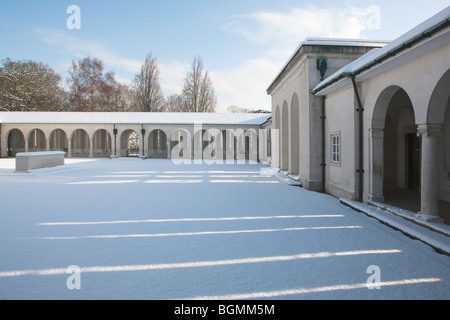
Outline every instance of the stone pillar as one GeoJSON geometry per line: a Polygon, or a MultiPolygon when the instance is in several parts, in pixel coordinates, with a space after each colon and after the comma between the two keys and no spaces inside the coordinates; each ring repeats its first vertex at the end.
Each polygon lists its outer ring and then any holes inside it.
{"type": "Polygon", "coordinates": [[[172,147],[171,141],[172,143],[171,138],[171,136],[166,138],[167,142],[166,140],[167,150],[167,159],[171,159],[171,145],[172,147]]]}
{"type": "Polygon", "coordinates": [[[378,128],[369,129],[370,141],[371,144],[369,149],[370,155],[370,182],[369,189],[370,195],[369,193],[368,197],[370,201],[383,202],[385,201],[383,193],[383,167],[384,153],[383,149],[384,141],[384,129],[378,128]]]}
{"type": "Polygon", "coordinates": [[[435,125],[426,124],[418,126],[418,131],[422,138],[421,184],[421,211],[416,216],[418,219],[427,221],[442,222],[442,219],[439,218],[438,207],[439,185],[438,151],[438,137],[442,132],[442,125],[435,125]]]}
{"type": "Polygon", "coordinates": [[[68,140],[68,158],[72,158],[72,140],[70,137],[68,140]]]}
{"type": "Polygon", "coordinates": [[[25,141],[24,152],[29,152],[29,140],[30,134],[27,135],[29,136],[25,136],[25,141]]]}
{"type": "Polygon", "coordinates": [[[46,147],[46,151],[50,151],[51,149],[50,150],[51,138],[51,134],[49,134],[49,135],[46,140],[47,140],[46,143],[47,141],[46,147]]]}
{"type": "Polygon", "coordinates": [[[90,138],[89,136],[89,158],[93,158],[94,156],[94,136],[93,134],[90,138]]]}
{"type": "Polygon", "coordinates": [[[143,143],[142,148],[143,148],[142,153],[142,157],[144,158],[148,158],[149,154],[149,149],[148,151],[149,145],[149,138],[150,132],[147,133],[143,132],[142,139],[143,139],[143,143]]]}

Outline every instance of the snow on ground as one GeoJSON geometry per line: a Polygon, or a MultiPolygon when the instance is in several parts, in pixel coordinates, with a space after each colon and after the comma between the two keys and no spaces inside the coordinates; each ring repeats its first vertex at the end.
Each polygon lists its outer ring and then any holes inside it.
{"type": "Polygon", "coordinates": [[[0,194],[2,198],[0,212],[0,299],[413,299],[450,299],[450,257],[438,253],[429,246],[350,208],[331,196],[313,192],[283,182],[263,165],[175,165],[169,160],[111,159],[66,159],[66,166],[32,171],[28,173],[14,173],[14,159],[0,159],[0,194]],[[68,280],[81,284],[81,289],[68,290],[68,280]],[[68,266],[79,266],[79,279],[68,270],[68,266]],[[369,289],[368,283],[380,288],[369,289]]]}

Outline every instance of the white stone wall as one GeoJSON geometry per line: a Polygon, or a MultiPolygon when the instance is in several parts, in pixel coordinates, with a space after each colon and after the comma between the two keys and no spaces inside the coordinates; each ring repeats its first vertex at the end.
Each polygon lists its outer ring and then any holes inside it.
{"type": "Polygon", "coordinates": [[[357,120],[358,114],[356,113],[357,105],[352,86],[326,97],[326,133],[325,137],[326,145],[326,192],[338,197],[348,198],[353,200],[357,199],[358,194],[357,183],[357,176],[356,172],[357,168],[358,151],[357,138],[354,133],[358,131],[357,120]],[[331,156],[331,135],[339,135],[340,139],[340,159],[339,163],[333,163],[331,156]]]}

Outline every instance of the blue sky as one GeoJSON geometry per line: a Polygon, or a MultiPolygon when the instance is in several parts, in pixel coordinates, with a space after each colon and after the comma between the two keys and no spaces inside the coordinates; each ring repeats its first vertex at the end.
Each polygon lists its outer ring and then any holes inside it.
{"type": "Polygon", "coordinates": [[[210,72],[218,97],[218,112],[225,112],[228,105],[237,105],[242,107],[270,109],[270,98],[266,94],[265,90],[297,46],[307,37],[363,38],[392,40],[448,6],[450,1],[438,0],[419,1],[389,0],[304,1],[282,0],[219,0],[213,1],[187,0],[143,1],[139,0],[117,1],[54,0],[46,1],[15,0],[3,2],[0,14],[0,59],[8,57],[14,60],[30,59],[44,62],[64,77],[68,75],[67,71],[72,60],[77,60],[87,56],[96,57],[104,61],[107,71],[114,71],[118,80],[123,83],[131,82],[148,52],[157,57],[161,71],[161,85],[165,94],[180,93],[183,83],[183,79],[194,57],[200,55],[203,59],[205,68],[210,72]],[[77,5],[81,10],[81,30],[68,30],[66,23],[70,15],[66,12],[69,5],[77,5]]]}

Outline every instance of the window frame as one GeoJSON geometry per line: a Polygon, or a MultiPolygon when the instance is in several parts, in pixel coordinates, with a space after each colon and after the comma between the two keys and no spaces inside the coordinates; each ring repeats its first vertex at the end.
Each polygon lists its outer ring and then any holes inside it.
{"type": "Polygon", "coordinates": [[[334,165],[340,166],[342,157],[341,155],[342,153],[342,143],[341,136],[340,132],[338,133],[331,133],[330,136],[330,163],[334,165]]]}

